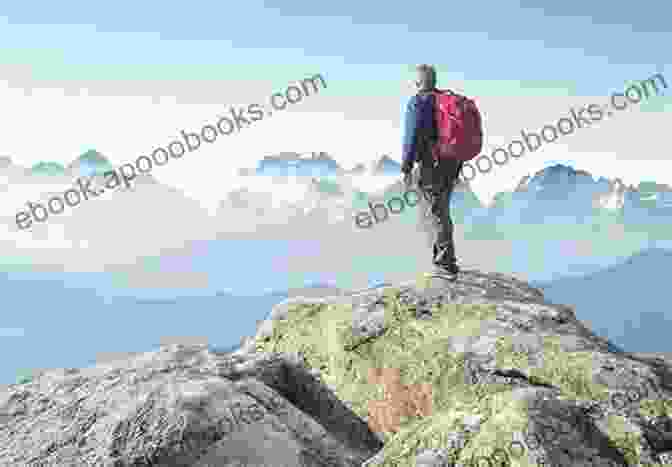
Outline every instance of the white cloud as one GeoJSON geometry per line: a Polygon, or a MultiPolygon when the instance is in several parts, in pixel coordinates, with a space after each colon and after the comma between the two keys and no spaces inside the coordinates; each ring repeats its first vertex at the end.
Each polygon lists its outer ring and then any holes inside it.
{"type": "MultiPolygon", "coordinates": [[[[263,103],[267,97],[260,82],[219,84],[215,87],[191,84],[192,88],[170,89],[165,86],[140,88],[140,84],[117,90],[104,95],[93,85],[75,90],[34,88],[29,98],[21,88],[11,88],[0,81],[0,98],[12,112],[0,113],[0,124],[9,129],[0,143],[0,155],[9,155],[17,163],[29,166],[39,161],[50,160],[67,164],[86,149],[96,148],[116,164],[126,163],[180,138],[180,130],[197,131],[206,123],[213,124],[234,105],[244,106],[253,102],[263,103]],[[141,91],[148,95],[135,96],[141,91]]],[[[207,217],[213,216],[220,200],[241,183],[235,174],[239,168],[254,167],[263,156],[285,151],[325,151],[333,155],[342,166],[349,168],[360,162],[367,163],[386,153],[399,162],[401,145],[399,104],[405,97],[335,98],[325,90],[323,95],[317,94],[290,108],[225,137],[220,135],[214,143],[202,143],[200,148],[153,170],[152,175],[162,183],[178,188],[189,198],[197,201],[207,217]]],[[[635,184],[644,178],[672,184],[672,162],[665,155],[663,140],[670,115],[640,112],[634,107],[592,127],[581,129],[503,166],[495,166],[489,174],[477,174],[472,187],[483,202],[489,202],[496,192],[513,189],[524,176],[542,169],[551,161],[574,160],[577,168],[635,184]]],[[[537,131],[546,124],[555,124],[559,118],[571,115],[569,110],[592,102],[605,103],[608,97],[531,97],[485,96],[478,100],[484,116],[487,151],[518,137],[520,130],[537,131]]],[[[19,177],[19,181],[0,179],[0,184],[16,184],[4,192],[0,215],[11,216],[44,190],[60,192],[70,183],[41,186],[19,177]]],[[[98,210],[110,201],[96,200],[98,210]]],[[[267,88],[267,94],[278,90],[267,88]]]]}

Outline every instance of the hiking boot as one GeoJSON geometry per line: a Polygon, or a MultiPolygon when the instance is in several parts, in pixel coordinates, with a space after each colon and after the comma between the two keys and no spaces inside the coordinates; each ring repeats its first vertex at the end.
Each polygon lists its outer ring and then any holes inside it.
{"type": "Polygon", "coordinates": [[[434,263],[437,269],[442,273],[447,274],[452,276],[456,276],[458,275],[460,271],[458,266],[454,263],[448,264],[442,263],[438,262],[440,263],[434,263]]]}

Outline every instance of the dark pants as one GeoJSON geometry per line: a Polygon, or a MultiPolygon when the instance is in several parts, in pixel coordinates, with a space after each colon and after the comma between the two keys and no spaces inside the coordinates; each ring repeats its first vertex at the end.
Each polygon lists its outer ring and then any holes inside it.
{"type": "Polygon", "coordinates": [[[431,159],[420,163],[418,187],[422,193],[421,201],[418,205],[421,218],[421,223],[425,226],[425,230],[429,235],[433,251],[433,263],[445,266],[455,265],[456,261],[454,241],[453,237],[454,227],[450,214],[449,203],[462,165],[461,161],[451,159],[441,160],[436,166],[431,159]]]}

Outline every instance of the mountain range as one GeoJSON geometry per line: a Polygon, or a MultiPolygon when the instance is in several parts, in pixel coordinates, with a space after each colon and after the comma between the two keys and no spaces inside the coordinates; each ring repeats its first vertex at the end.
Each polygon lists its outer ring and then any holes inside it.
{"type": "MultiPolygon", "coordinates": [[[[566,165],[556,164],[524,177],[513,191],[498,193],[488,208],[480,202],[467,183],[462,184],[453,200],[456,212],[467,221],[494,223],[538,224],[552,222],[588,222],[592,219],[607,215],[610,219],[631,224],[655,224],[660,228],[666,227],[672,211],[672,187],[652,181],[645,181],[636,186],[626,185],[618,178],[611,180],[604,177],[595,178],[592,174],[566,165]]],[[[324,152],[302,153],[285,152],[264,157],[255,168],[240,169],[239,174],[246,176],[254,175],[311,177],[317,179],[318,191],[335,195],[366,193],[391,193],[400,189],[400,184],[394,179],[381,189],[370,191],[365,187],[354,190],[347,190],[347,179],[361,175],[378,175],[390,177],[399,177],[401,165],[388,155],[383,155],[367,165],[360,163],[350,170],[343,169],[334,158],[324,152]]],[[[102,154],[90,149],[66,166],[53,162],[40,162],[24,172],[36,175],[63,176],[80,176],[99,175],[114,168],[102,154]]],[[[0,170],[14,167],[9,157],[0,159],[0,170]]],[[[240,200],[242,191],[232,197],[240,200]]]]}
{"type": "MultiPolygon", "coordinates": [[[[585,171],[561,164],[556,164],[523,178],[513,192],[499,193],[487,213],[489,220],[530,224],[548,221],[548,217],[563,221],[569,218],[582,222],[602,210],[622,216],[623,221],[664,223],[672,212],[672,187],[651,181],[641,182],[638,186],[626,185],[618,178],[611,180],[604,177],[597,178],[585,171]]],[[[244,169],[240,173],[260,175],[293,175],[318,177],[352,175],[380,175],[399,176],[401,165],[386,154],[367,165],[359,163],[352,170],[344,170],[328,153],[313,153],[308,157],[299,153],[282,153],[278,155],[265,157],[255,169],[244,169]]],[[[463,197],[469,211],[485,207],[480,203],[474,203],[475,197],[468,193],[463,197]]],[[[465,183],[463,191],[470,192],[469,184],[465,183]]],[[[462,204],[457,200],[456,205],[462,204]]]]}
{"type": "MultiPolygon", "coordinates": [[[[173,327],[189,309],[202,308],[201,318],[219,310],[257,309],[272,302],[307,277],[337,279],[339,288],[349,281],[363,286],[372,276],[386,281],[422,270],[427,251],[416,228],[412,209],[366,232],[354,226],[353,213],[369,209],[368,201],[398,196],[402,188],[395,162],[385,157],[338,175],[339,165],[327,155],[318,153],[305,164],[313,168],[322,164],[330,176],[300,176],[288,183],[284,177],[246,176],[221,199],[213,215],[182,191],[148,178],[133,185],[129,192],[106,196],[35,226],[33,232],[15,232],[14,211],[0,218],[3,234],[1,271],[22,271],[21,280],[5,281],[4,295],[25,312],[5,319],[5,328],[25,328],[32,339],[52,342],[48,332],[66,323],[82,323],[91,309],[99,310],[96,320],[120,334],[131,335],[109,321],[123,308],[145,311],[147,327],[161,312],[172,320],[154,334],[175,334],[173,327]],[[95,294],[104,295],[113,286],[97,282],[100,270],[114,272],[114,287],[128,288],[122,295],[135,297],[142,303],[101,305],[95,294]],[[243,303],[214,292],[228,289],[239,295],[263,297],[257,305],[251,299],[243,303]],[[45,269],[54,273],[51,288],[34,279],[45,269]],[[64,311],[65,315],[41,316],[50,305],[64,311]],[[279,296],[265,296],[273,289],[279,296]],[[64,271],[87,271],[74,275],[64,271]]],[[[669,187],[651,182],[631,186],[561,165],[553,165],[523,179],[513,192],[499,194],[492,206],[482,204],[467,182],[459,185],[454,193],[451,211],[454,217],[460,260],[493,271],[526,276],[528,280],[547,281],[551,298],[574,304],[607,335],[625,347],[646,349],[647,333],[667,333],[664,319],[650,311],[640,323],[641,330],[624,332],[620,327],[642,303],[650,310],[663,308],[665,286],[645,288],[648,277],[664,277],[668,267],[621,266],[634,272],[619,282],[587,278],[654,246],[670,249],[669,187]],[[592,290],[548,281],[581,277],[576,283],[604,283],[600,294],[632,293],[640,301],[614,298],[607,316],[598,304],[581,302],[592,290]]],[[[99,174],[109,168],[109,162],[97,151],[89,151],[65,166],[47,162],[28,168],[13,164],[10,158],[0,158],[0,187],[7,201],[15,188],[18,202],[38,199],[21,191],[30,188],[59,193],[73,185],[72,175],[99,174]]],[[[254,312],[247,312],[236,325],[227,315],[225,343],[236,340],[254,312]]],[[[295,153],[284,153],[262,167],[297,167],[295,153]]],[[[100,348],[106,340],[90,328],[89,348],[100,348]]],[[[205,333],[197,322],[191,327],[180,327],[185,333],[205,333]]],[[[73,348],[67,358],[80,358],[81,350],[73,348]]],[[[15,365],[32,367],[28,357],[15,365]]],[[[6,341],[7,353],[18,344],[6,341]]],[[[61,328],[58,339],[70,334],[61,328]]],[[[134,339],[146,338],[139,329],[134,339]]]]}
{"type": "Polygon", "coordinates": [[[638,342],[638,352],[653,352],[659,347],[659,343],[668,339],[672,334],[672,320],[669,315],[669,298],[666,294],[668,277],[672,268],[672,250],[657,248],[643,249],[620,263],[586,275],[559,278],[551,281],[542,281],[532,282],[533,286],[540,288],[548,299],[556,303],[566,303],[575,307],[577,314],[584,322],[592,323],[603,322],[602,326],[596,325],[590,326],[597,331],[623,346],[629,342],[638,342]],[[612,321],[606,322],[600,315],[604,309],[611,310],[612,321]]]}
{"type": "MultiPolygon", "coordinates": [[[[534,232],[540,240],[551,224],[560,238],[592,239],[607,235],[619,238],[628,235],[646,240],[646,247],[657,245],[668,246],[672,241],[672,187],[651,181],[627,186],[619,179],[597,178],[585,171],[557,163],[523,178],[514,190],[497,194],[490,206],[481,202],[467,182],[459,183],[452,198],[451,211],[455,222],[463,226],[472,239],[515,238],[534,232]]],[[[242,186],[235,187],[218,202],[217,217],[229,226],[241,226],[239,230],[248,232],[263,226],[307,222],[306,228],[321,223],[329,225],[352,223],[358,212],[369,209],[368,203],[396,196],[404,190],[399,178],[400,165],[386,154],[366,165],[361,163],[346,171],[330,156],[323,152],[306,154],[287,152],[263,158],[256,168],[240,170],[242,186]],[[284,178],[295,174],[290,187],[284,178]],[[241,217],[235,224],[230,221],[232,214],[241,217]]],[[[108,160],[96,150],[89,150],[66,166],[49,161],[38,163],[29,169],[13,164],[8,157],[0,159],[0,176],[6,176],[6,184],[27,182],[35,184],[42,180],[49,186],[41,199],[60,193],[54,184],[71,185],[76,177],[94,175],[95,185],[102,182],[101,173],[113,169],[108,160]]],[[[187,199],[179,190],[160,184],[149,174],[139,174],[130,189],[121,187],[116,191],[133,191],[136,202],[144,185],[151,185],[153,196],[187,199]]],[[[640,248],[628,248],[627,255],[640,248]]],[[[199,222],[212,222],[204,217],[199,222]]],[[[109,202],[118,203],[111,196],[109,202]]]]}
{"type": "Polygon", "coordinates": [[[618,178],[611,180],[600,176],[596,181],[590,173],[560,164],[547,167],[532,176],[524,177],[512,193],[498,193],[492,206],[491,215],[513,222],[528,224],[569,220],[583,222],[598,215],[600,211],[609,213],[618,217],[621,221],[630,223],[645,222],[665,223],[672,212],[672,188],[666,185],[649,182],[641,182],[638,186],[626,185],[618,178]]]}
{"type": "Polygon", "coordinates": [[[34,165],[29,171],[30,174],[37,175],[87,177],[85,176],[101,175],[105,172],[114,170],[113,166],[105,156],[95,150],[91,149],[86,151],[66,166],[51,161],[45,162],[40,162],[34,165]]]}
{"type": "Polygon", "coordinates": [[[361,163],[356,164],[350,171],[341,167],[336,160],[324,152],[301,153],[289,152],[283,152],[276,155],[266,156],[261,160],[256,168],[244,168],[239,171],[240,175],[294,176],[326,177],[331,176],[354,175],[396,175],[400,173],[401,165],[388,155],[384,155],[373,161],[367,166],[361,163]]]}

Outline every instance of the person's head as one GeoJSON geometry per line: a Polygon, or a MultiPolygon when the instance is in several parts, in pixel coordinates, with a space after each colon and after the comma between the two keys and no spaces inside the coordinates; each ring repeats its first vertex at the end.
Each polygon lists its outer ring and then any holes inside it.
{"type": "Polygon", "coordinates": [[[416,67],[416,74],[417,74],[415,83],[418,91],[426,91],[434,89],[436,86],[436,73],[435,68],[431,65],[425,64],[421,64],[416,67]]]}

